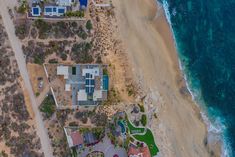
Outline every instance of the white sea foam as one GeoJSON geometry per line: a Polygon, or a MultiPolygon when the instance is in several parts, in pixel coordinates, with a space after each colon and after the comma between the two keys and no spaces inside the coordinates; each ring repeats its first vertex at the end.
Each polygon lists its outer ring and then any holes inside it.
{"type": "MultiPolygon", "coordinates": [[[[187,77],[185,73],[186,72],[186,68],[185,70],[179,58],[178,62],[179,62],[180,69],[183,73],[187,88],[191,95],[193,100],[198,104],[200,104],[200,108],[204,108],[205,109],[200,111],[203,120],[207,126],[208,132],[208,134],[218,135],[219,138],[220,136],[220,141],[222,141],[222,152],[221,156],[224,157],[230,157],[231,151],[232,150],[230,147],[228,140],[226,140],[225,134],[226,130],[226,126],[224,125],[223,124],[223,120],[220,118],[215,118],[215,119],[212,123],[209,119],[206,113],[206,108],[204,103],[202,99],[199,98],[201,98],[200,89],[196,89],[199,91],[192,91],[192,89],[189,84],[189,80],[187,80],[187,77]]],[[[171,19],[171,15],[169,9],[169,5],[167,1],[168,0],[162,0],[162,4],[166,18],[172,33],[172,36],[174,40],[175,47],[178,48],[176,41],[175,35],[172,26],[171,19]]],[[[177,13],[175,9],[174,8],[174,17],[177,13]]],[[[158,3],[158,0],[155,1],[158,3]]]]}

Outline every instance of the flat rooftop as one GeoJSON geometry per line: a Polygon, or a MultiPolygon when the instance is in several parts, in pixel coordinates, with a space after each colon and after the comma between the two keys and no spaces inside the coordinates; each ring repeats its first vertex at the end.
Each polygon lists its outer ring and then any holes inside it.
{"type": "Polygon", "coordinates": [[[79,64],[70,66],[64,65],[57,65],[56,69],[56,73],[58,77],[60,77],[62,82],[64,82],[63,87],[63,91],[71,96],[71,105],[74,106],[80,106],[78,105],[84,106],[97,105],[103,101],[107,99],[107,94],[109,86],[109,80],[108,76],[103,74],[104,65],[94,64],[79,64]]]}

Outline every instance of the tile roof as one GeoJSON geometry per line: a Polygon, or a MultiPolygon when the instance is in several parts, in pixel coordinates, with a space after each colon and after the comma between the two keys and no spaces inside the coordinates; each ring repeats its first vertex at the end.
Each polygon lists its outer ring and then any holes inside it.
{"type": "Polygon", "coordinates": [[[130,145],[130,146],[128,150],[128,156],[130,157],[134,156],[147,157],[151,157],[150,152],[147,146],[146,146],[139,148],[133,145],[130,145]]]}
{"type": "Polygon", "coordinates": [[[73,143],[74,146],[77,145],[83,144],[83,138],[81,134],[77,131],[74,132],[73,133],[72,131],[71,136],[73,143]]]}

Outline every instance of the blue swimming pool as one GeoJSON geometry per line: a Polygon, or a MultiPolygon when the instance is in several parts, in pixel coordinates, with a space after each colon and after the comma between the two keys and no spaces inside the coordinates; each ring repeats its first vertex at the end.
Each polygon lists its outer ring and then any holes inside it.
{"type": "Polygon", "coordinates": [[[65,9],[63,8],[59,8],[58,11],[58,13],[62,14],[65,13],[65,9]]]}
{"type": "Polygon", "coordinates": [[[48,12],[52,12],[52,8],[51,7],[49,8],[50,7],[45,7],[45,12],[50,13],[48,12]]]}
{"type": "Polygon", "coordinates": [[[87,7],[88,1],[89,0],[79,0],[80,2],[80,6],[82,6],[87,7]]]}
{"type": "Polygon", "coordinates": [[[109,88],[109,79],[108,75],[104,75],[103,78],[103,90],[108,90],[109,88]]]}
{"type": "Polygon", "coordinates": [[[121,128],[121,132],[124,133],[126,132],[126,129],[123,121],[118,121],[117,123],[121,128]]]}
{"type": "Polygon", "coordinates": [[[35,15],[39,15],[39,8],[35,8],[37,7],[33,8],[33,14],[35,15]]]}

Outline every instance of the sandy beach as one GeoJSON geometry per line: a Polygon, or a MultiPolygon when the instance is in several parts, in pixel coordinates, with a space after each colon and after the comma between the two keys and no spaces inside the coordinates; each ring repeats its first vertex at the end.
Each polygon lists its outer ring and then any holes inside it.
{"type": "MultiPolygon", "coordinates": [[[[147,93],[151,93],[152,97],[156,97],[153,104],[157,106],[157,110],[158,120],[153,121],[152,128],[154,130],[156,142],[160,150],[160,156],[179,157],[204,157],[212,155],[211,151],[205,146],[207,134],[206,124],[201,120],[200,111],[196,104],[192,100],[190,95],[186,88],[182,73],[179,68],[177,53],[171,31],[164,15],[164,12],[162,8],[157,8],[155,0],[114,0],[113,2],[118,25],[118,34],[124,45],[133,69],[133,74],[135,74],[137,79],[141,80],[143,88],[147,93]],[[160,96],[161,98],[161,103],[158,102],[160,96]]],[[[212,154],[218,156],[219,151],[212,154]]]]}

